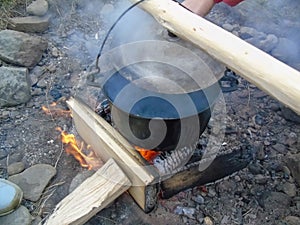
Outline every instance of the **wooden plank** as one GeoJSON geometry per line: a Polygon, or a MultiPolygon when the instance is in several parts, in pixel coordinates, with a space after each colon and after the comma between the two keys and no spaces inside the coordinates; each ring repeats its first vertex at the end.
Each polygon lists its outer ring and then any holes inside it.
{"type": "MultiPolygon", "coordinates": [[[[300,114],[300,72],[292,68],[257,48],[244,41],[238,37],[210,22],[190,12],[171,0],[153,0],[149,1],[145,1],[139,5],[154,17],[161,25],[170,30],[183,39],[188,40],[193,43],[213,57],[224,64],[228,67],[259,88],[272,96],[299,114],[300,114]]],[[[135,4],[139,0],[130,0],[135,4]]]]}
{"type": "Polygon", "coordinates": [[[54,211],[45,223],[45,225],[55,225],[59,224],[64,225],[80,225],[85,223],[93,216],[112,202],[130,187],[131,183],[130,181],[121,169],[113,159],[109,159],[101,168],[90,177],[88,178],[79,186],[59,203],[57,205],[54,211]]]}
{"type": "Polygon", "coordinates": [[[86,105],[77,99],[71,98],[66,102],[71,110],[76,129],[85,142],[91,145],[97,155],[104,161],[106,161],[111,158],[115,159],[118,164],[124,171],[132,182],[132,186],[130,187],[129,192],[140,207],[146,212],[151,211],[155,206],[156,196],[153,193],[152,196],[147,196],[148,189],[157,189],[155,184],[159,176],[156,172],[154,168],[149,165],[145,161],[123,137],[109,124],[86,105]]]}

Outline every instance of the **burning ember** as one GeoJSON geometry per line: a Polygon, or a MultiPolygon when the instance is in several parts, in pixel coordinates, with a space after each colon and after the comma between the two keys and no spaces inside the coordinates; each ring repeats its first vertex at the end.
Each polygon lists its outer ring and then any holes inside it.
{"type": "Polygon", "coordinates": [[[139,152],[141,156],[149,162],[152,163],[153,161],[160,153],[159,151],[148,150],[143,148],[141,148],[137,146],[135,146],[135,149],[139,152]]]}
{"type": "Polygon", "coordinates": [[[83,141],[78,143],[76,139],[74,134],[69,134],[65,131],[63,131],[59,126],[55,129],[60,132],[61,136],[61,140],[64,145],[65,143],[65,149],[67,153],[73,155],[75,159],[79,162],[81,166],[88,169],[88,170],[101,168],[100,167],[102,163],[99,160],[95,155],[93,151],[91,150],[90,145],[85,145],[83,141]],[[87,151],[87,154],[83,153],[87,151]]]}
{"type": "Polygon", "coordinates": [[[71,111],[69,110],[65,110],[57,106],[59,105],[55,102],[54,102],[52,103],[47,107],[46,106],[42,106],[42,110],[48,115],[53,115],[51,116],[55,115],[60,116],[66,115],[67,116],[71,116],[71,111]]]}

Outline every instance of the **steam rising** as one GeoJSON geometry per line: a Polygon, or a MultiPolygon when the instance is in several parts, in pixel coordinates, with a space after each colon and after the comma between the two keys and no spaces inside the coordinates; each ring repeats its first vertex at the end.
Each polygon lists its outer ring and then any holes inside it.
{"type": "MultiPolygon", "coordinates": [[[[212,11],[207,17],[212,22],[221,26],[226,23],[233,25],[238,32],[242,26],[254,28],[259,32],[275,35],[279,39],[278,47],[278,51],[268,53],[294,67],[300,70],[300,5],[298,0],[246,0],[236,7],[232,8],[223,3],[217,4],[212,11]]],[[[102,42],[108,30],[117,19],[132,3],[127,0],[110,1],[106,0],[99,1],[97,0],[86,1],[82,0],[72,1],[63,0],[59,5],[64,3],[66,7],[56,7],[52,3],[53,11],[57,11],[59,15],[57,20],[60,25],[58,32],[62,32],[65,44],[71,50],[71,54],[75,55],[85,61],[89,58],[90,61],[95,58],[102,42]],[[70,22],[65,23],[64,18],[70,15],[70,11],[74,12],[70,16],[77,20],[84,22],[79,24],[70,22]],[[87,58],[85,54],[89,54],[87,58]]],[[[120,40],[125,40],[129,41],[154,39],[149,28],[153,22],[152,16],[146,13],[138,7],[136,7],[126,14],[119,22],[111,34],[111,37],[119,37],[118,44],[121,44],[120,40]],[[143,23],[144,29],[137,25],[143,23]]],[[[114,44],[108,42],[105,47],[108,51],[114,44]]]]}
{"type": "MultiPolygon", "coordinates": [[[[246,0],[234,8],[227,7],[225,4],[220,4],[215,7],[215,11],[224,11],[228,13],[228,15],[223,15],[224,18],[220,21],[216,21],[220,25],[228,22],[234,25],[255,28],[258,32],[262,32],[267,35],[270,34],[275,35],[278,39],[277,49],[268,53],[289,65],[299,70],[300,70],[300,6],[299,1],[291,0],[246,0]]],[[[209,16],[214,22],[216,20],[211,13],[209,16]]]]}

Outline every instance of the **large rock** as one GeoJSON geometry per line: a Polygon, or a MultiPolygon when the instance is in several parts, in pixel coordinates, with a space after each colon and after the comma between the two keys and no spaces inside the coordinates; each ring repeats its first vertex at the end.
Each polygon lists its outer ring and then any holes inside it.
{"type": "Polygon", "coordinates": [[[0,67],[0,107],[10,106],[14,106],[19,104],[26,103],[31,97],[31,82],[29,77],[27,68],[22,68],[4,67],[0,67]]]}
{"type": "Polygon", "coordinates": [[[8,28],[14,30],[29,33],[41,33],[47,30],[49,26],[49,22],[50,16],[38,17],[40,16],[29,16],[25,17],[15,17],[10,19],[10,22],[12,22],[8,24],[8,28]]]}
{"type": "Polygon", "coordinates": [[[27,169],[23,172],[19,174],[9,177],[9,180],[16,184],[22,189],[24,194],[24,198],[34,202],[38,200],[39,200],[40,197],[44,189],[47,185],[51,179],[56,173],[56,169],[50,165],[44,164],[37,164],[27,169]]]}
{"type": "Polygon", "coordinates": [[[0,59],[9,63],[20,66],[29,67],[29,68],[33,67],[41,60],[43,52],[47,49],[48,43],[44,40],[38,37],[35,37],[25,33],[11,30],[2,30],[0,33],[0,59]]]}
{"type": "Polygon", "coordinates": [[[17,210],[12,213],[9,214],[5,216],[0,217],[0,224],[5,225],[31,225],[32,217],[29,212],[27,208],[23,206],[20,206],[17,210]]]}
{"type": "Polygon", "coordinates": [[[48,2],[45,0],[35,0],[37,1],[33,1],[30,5],[28,5],[26,9],[27,13],[31,14],[29,15],[41,16],[45,15],[47,13],[48,9],[48,2]]]}

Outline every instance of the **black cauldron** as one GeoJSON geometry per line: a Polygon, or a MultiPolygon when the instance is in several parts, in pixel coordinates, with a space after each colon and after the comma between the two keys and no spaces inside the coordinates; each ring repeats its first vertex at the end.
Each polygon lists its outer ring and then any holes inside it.
{"type": "Polygon", "coordinates": [[[131,74],[135,72],[128,67],[125,67],[115,73],[107,79],[103,86],[103,92],[111,103],[112,117],[114,125],[121,134],[132,144],[146,149],[150,149],[160,151],[166,151],[173,150],[180,147],[190,146],[197,141],[206,128],[210,118],[214,102],[220,93],[220,89],[218,83],[212,85],[203,89],[198,90],[187,93],[162,93],[151,88],[146,88],[136,84],[123,76],[123,74],[131,74]]]}
{"type": "Polygon", "coordinates": [[[188,41],[182,40],[172,41],[167,34],[167,30],[141,9],[136,8],[126,15],[116,26],[112,35],[111,47],[113,50],[105,65],[115,64],[113,71],[103,84],[102,90],[111,104],[112,120],[118,131],[130,142],[134,145],[147,149],[162,151],[174,150],[178,148],[190,147],[196,143],[208,124],[215,101],[221,92],[217,81],[223,76],[224,67],[206,53],[188,41]]]}

